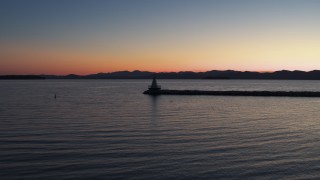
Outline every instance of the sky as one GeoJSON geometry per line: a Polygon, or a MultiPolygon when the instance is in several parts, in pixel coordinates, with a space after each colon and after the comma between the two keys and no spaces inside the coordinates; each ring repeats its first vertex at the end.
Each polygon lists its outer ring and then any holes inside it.
{"type": "Polygon", "coordinates": [[[309,71],[320,68],[320,0],[314,0],[26,0],[0,0],[0,74],[51,74],[62,75],[74,73],[83,75],[104,72],[110,72],[126,70],[135,70],[160,72],[181,71],[235,70],[250,71],[300,70],[309,71]]]}

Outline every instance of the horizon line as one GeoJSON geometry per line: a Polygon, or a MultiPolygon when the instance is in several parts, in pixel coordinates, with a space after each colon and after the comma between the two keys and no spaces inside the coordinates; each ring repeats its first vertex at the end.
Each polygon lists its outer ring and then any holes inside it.
{"type": "Polygon", "coordinates": [[[30,75],[47,76],[66,76],[70,75],[85,76],[97,74],[109,74],[119,72],[131,72],[129,73],[136,72],[142,72],[157,73],[155,74],[162,73],[179,73],[186,72],[199,73],[203,73],[213,71],[229,71],[244,72],[248,72],[267,73],[271,73],[283,71],[294,72],[296,71],[305,72],[320,71],[319,69],[314,69],[309,71],[299,70],[289,70],[285,69],[272,71],[259,71],[241,70],[235,70],[231,69],[221,70],[217,70],[213,69],[215,70],[199,71],[192,71],[188,70],[184,71],[157,71],[139,70],[124,70],[105,72],[101,72],[86,74],[78,74],[74,73],[62,74],[46,74],[42,73],[36,74],[37,73],[21,74],[0,74],[0,76],[26,76],[30,75]]]}

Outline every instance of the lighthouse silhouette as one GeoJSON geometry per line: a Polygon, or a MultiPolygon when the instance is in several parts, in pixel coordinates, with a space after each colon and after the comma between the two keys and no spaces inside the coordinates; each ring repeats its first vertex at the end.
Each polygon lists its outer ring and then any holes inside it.
{"type": "Polygon", "coordinates": [[[154,74],[151,86],[149,86],[149,90],[152,91],[156,91],[161,89],[161,86],[158,85],[156,80],[156,76],[154,74]]]}

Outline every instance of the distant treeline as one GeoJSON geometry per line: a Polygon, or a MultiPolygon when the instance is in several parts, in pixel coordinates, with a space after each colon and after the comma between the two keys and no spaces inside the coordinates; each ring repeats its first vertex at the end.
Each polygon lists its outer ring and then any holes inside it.
{"type": "Polygon", "coordinates": [[[109,73],[102,73],[86,75],[78,75],[72,74],[64,76],[50,75],[14,75],[0,76],[0,79],[151,79],[155,74],[157,78],[162,79],[264,79],[303,80],[320,80],[320,70],[316,70],[307,72],[303,71],[289,71],[285,70],[272,72],[263,72],[241,71],[235,71],[231,70],[221,71],[216,70],[203,72],[193,72],[189,71],[175,72],[163,72],[157,73],[145,71],[139,71],[121,71],[109,73]]]}

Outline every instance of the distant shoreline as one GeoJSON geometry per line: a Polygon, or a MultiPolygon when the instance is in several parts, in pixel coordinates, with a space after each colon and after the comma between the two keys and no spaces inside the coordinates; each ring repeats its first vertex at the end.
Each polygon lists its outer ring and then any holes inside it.
{"type": "Polygon", "coordinates": [[[180,72],[160,72],[158,73],[146,71],[137,71],[122,71],[107,73],[101,73],[86,75],[78,75],[74,74],[64,75],[0,75],[0,80],[32,80],[55,79],[151,79],[155,74],[158,79],[193,79],[216,80],[235,80],[239,79],[246,80],[320,80],[320,70],[308,71],[289,71],[285,70],[272,72],[265,72],[243,71],[237,71],[231,70],[221,71],[215,70],[203,72],[182,71],[180,72]]]}

